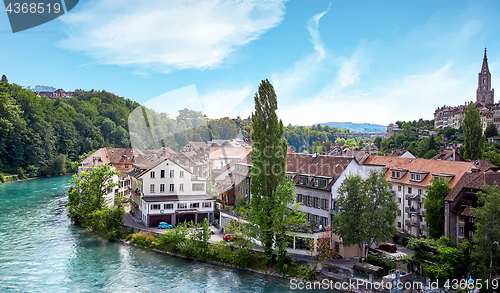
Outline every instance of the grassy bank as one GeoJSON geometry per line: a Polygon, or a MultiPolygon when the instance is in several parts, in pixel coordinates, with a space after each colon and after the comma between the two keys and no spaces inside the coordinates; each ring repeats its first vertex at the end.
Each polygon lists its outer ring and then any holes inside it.
{"type": "Polygon", "coordinates": [[[238,268],[247,269],[261,273],[274,276],[306,279],[307,280],[316,280],[316,272],[307,268],[302,264],[294,263],[288,263],[280,266],[275,263],[268,264],[262,252],[252,250],[250,246],[241,246],[237,242],[228,242],[222,241],[215,243],[207,243],[210,237],[209,232],[202,227],[201,228],[181,226],[174,230],[168,230],[167,233],[158,236],[148,233],[141,232],[128,234],[126,239],[135,245],[195,260],[227,265],[238,268]]]}

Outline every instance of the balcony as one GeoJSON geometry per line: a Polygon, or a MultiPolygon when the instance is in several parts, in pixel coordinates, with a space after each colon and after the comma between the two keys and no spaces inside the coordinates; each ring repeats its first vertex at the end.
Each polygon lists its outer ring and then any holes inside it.
{"type": "Polygon", "coordinates": [[[405,213],[414,214],[420,214],[420,210],[419,208],[411,207],[405,207],[405,213]]]}
{"type": "Polygon", "coordinates": [[[141,191],[138,189],[132,189],[130,186],[129,188],[130,192],[134,195],[137,196],[141,196],[141,191]]]}
{"type": "Polygon", "coordinates": [[[406,194],[405,197],[406,200],[415,201],[420,201],[420,195],[416,194],[406,194]]]}
{"type": "Polygon", "coordinates": [[[407,226],[416,227],[420,227],[420,220],[405,220],[405,225],[407,226]]]}

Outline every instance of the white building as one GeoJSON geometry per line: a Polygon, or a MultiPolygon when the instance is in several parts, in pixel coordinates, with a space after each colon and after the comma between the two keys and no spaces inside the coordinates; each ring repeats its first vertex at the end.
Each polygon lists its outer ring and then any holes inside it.
{"type": "Polygon", "coordinates": [[[159,222],[167,222],[173,225],[186,221],[192,221],[196,223],[202,222],[204,218],[213,221],[214,205],[214,199],[206,195],[206,180],[195,176],[188,170],[169,159],[166,159],[153,167],[145,170],[138,169],[134,172],[129,173],[133,177],[133,186],[143,190],[136,190],[136,197],[140,198],[140,204],[139,204],[141,219],[147,227],[152,227],[157,226],[159,222]]]}

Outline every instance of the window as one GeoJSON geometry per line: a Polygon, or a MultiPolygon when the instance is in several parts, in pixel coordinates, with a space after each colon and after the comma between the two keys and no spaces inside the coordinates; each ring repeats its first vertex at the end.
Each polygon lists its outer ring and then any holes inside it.
{"type": "Polygon", "coordinates": [[[303,199],[303,195],[302,194],[298,194],[297,197],[297,203],[302,203],[303,199]]]}
{"type": "Polygon", "coordinates": [[[459,218],[460,221],[463,221],[464,220],[464,216],[460,215],[459,218]]]}
{"type": "Polygon", "coordinates": [[[184,187],[183,189],[184,185],[185,184],[180,184],[179,187],[179,191],[182,192],[184,191],[184,187]]]}
{"type": "Polygon", "coordinates": [[[173,204],[164,204],[164,209],[173,209],[173,204]]]}
{"type": "Polygon", "coordinates": [[[160,204],[151,204],[151,210],[160,210],[160,204]]]}
{"type": "Polygon", "coordinates": [[[314,199],[315,199],[314,207],[317,208],[319,208],[320,204],[319,201],[320,203],[320,198],[315,197],[314,199]]]}
{"type": "Polygon", "coordinates": [[[423,190],[422,189],[418,189],[418,193],[419,195],[423,195],[423,190]]]}
{"type": "Polygon", "coordinates": [[[179,176],[180,178],[184,178],[184,171],[180,171],[179,176]]]}
{"type": "Polygon", "coordinates": [[[178,209],[186,209],[187,208],[187,204],[185,203],[178,203],[178,209]]]}
{"type": "Polygon", "coordinates": [[[156,172],[152,171],[150,173],[150,178],[153,179],[155,178],[155,173],[156,172]]]}
{"type": "Polygon", "coordinates": [[[155,187],[154,189],[154,184],[151,184],[150,187],[150,193],[154,193],[155,191],[154,192],[155,187]]]}
{"type": "Polygon", "coordinates": [[[325,179],[315,179],[315,187],[320,188],[326,188],[327,182],[327,180],[325,179]]]}
{"type": "Polygon", "coordinates": [[[398,228],[401,228],[401,222],[398,222],[398,228]]]}
{"type": "Polygon", "coordinates": [[[202,183],[193,183],[192,186],[192,190],[195,191],[203,191],[204,189],[204,184],[202,183]]]}
{"type": "Polygon", "coordinates": [[[401,203],[401,197],[398,197],[398,203],[402,204],[401,203]]]}
{"type": "Polygon", "coordinates": [[[165,178],[165,170],[161,170],[160,173],[160,178],[165,178]]]}
{"type": "Polygon", "coordinates": [[[165,192],[165,184],[160,184],[160,193],[161,193],[165,192]]]}
{"type": "Polygon", "coordinates": [[[306,185],[310,184],[309,183],[309,179],[308,177],[300,176],[299,179],[299,184],[306,185]]]}
{"type": "Polygon", "coordinates": [[[414,181],[421,181],[421,175],[419,174],[411,174],[411,179],[409,180],[414,181]]]}
{"type": "Polygon", "coordinates": [[[469,237],[472,238],[473,236],[473,231],[469,231],[469,237]]]}
{"type": "Polygon", "coordinates": [[[211,204],[213,203],[209,202],[204,202],[203,204],[203,208],[210,208],[213,206],[211,204]]]}
{"type": "Polygon", "coordinates": [[[174,178],[174,170],[170,170],[170,178],[174,178]]]}
{"type": "Polygon", "coordinates": [[[412,188],[410,187],[408,187],[408,193],[411,194],[412,192],[412,188]]]}
{"type": "Polygon", "coordinates": [[[311,206],[312,202],[311,204],[311,196],[306,196],[306,204],[307,206],[311,206]]]}
{"type": "Polygon", "coordinates": [[[170,184],[169,190],[170,192],[174,192],[174,184],[170,184]]]}
{"type": "Polygon", "coordinates": [[[199,203],[191,203],[190,206],[190,208],[199,208],[199,203]]]}

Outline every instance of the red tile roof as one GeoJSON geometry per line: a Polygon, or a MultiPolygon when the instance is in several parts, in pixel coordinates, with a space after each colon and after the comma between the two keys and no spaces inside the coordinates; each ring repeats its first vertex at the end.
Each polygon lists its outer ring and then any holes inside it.
{"type": "Polygon", "coordinates": [[[364,164],[369,165],[377,165],[386,166],[388,169],[386,173],[386,179],[394,183],[398,183],[424,187],[432,184],[431,181],[433,174],[444,174],[453,175],[453,176],[449,183],[450,188],[453,188],[464,174],[472,168],[474,167],[475,163],[471,162],[445,161],[422,159],[418,158],[414,159],[395,157],[374,156],[372,155],[365,160],[364,164]],[[409,172],[416,172],[414,171],[427,172],[427,173],[421,182],[410,181],[411,176],[409,172]],[[401,179],[391,178],[391,169],[401,169],[408,170],[401,179]]]}

